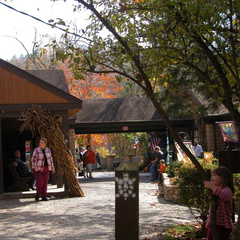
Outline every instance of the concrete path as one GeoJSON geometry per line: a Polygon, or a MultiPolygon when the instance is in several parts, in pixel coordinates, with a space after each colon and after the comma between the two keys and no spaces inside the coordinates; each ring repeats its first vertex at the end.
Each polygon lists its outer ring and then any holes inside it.
{"type": "MultiPolygon", "coordinates": [[[[80,184],[86,197],[76,198],[57,198],[53,197],[47,202],[42,201],[36,202],[32,198],[12,199],[0,199],[0,240],[14,240],[19,239],[23,240],[34,239],[83,240],[115,240],[115,189],[114,172],[93,172],[94,179],[86,179],[79,177],[80,184]]],[[[150,182],[150,173],[140,173],[139,194],[139,239],[144,240],[149,239],[153,240],[162,239],[160,233],[168,226],[176,223],[195,222],[187,208],[170,202],[166,202],[163,197],[158,197],[158,186],[150,182]]],[[[131,240],[126,237],[126,240],[131,240]]]]}

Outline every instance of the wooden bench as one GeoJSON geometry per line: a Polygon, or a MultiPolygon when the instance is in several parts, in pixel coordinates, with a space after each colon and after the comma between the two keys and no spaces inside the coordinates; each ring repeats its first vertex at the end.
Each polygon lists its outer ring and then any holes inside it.
{"type": "Polygon", "coordinates": [[[28,183],[31,178],[32,177],[20,177],[13,162],[12,162],[8,164],[8,166],[10,170],[12,177],[13,181],[14,182],[7,187],[7,191],[11,192],[20,191],[29,191],[29,187],[27,183],[28,183]]]}

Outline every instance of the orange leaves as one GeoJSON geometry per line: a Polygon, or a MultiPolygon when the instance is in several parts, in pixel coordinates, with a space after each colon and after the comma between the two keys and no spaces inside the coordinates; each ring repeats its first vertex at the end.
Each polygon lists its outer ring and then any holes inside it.
{"type": "Polygon", "coordinates": [[[101,74],[95,74],[87,75],[86,74],[85,79],[75,79],[73,74],[67,63],[62,63],[58,65],[58,69],[62,69],[64,72],[67,82],[68,87],[71,94],[81,99],[86,98],[115,98],[119,96],[119,92],[124,89],[123,88],[120,83],[116,81],[114,76],[101,74]]]}

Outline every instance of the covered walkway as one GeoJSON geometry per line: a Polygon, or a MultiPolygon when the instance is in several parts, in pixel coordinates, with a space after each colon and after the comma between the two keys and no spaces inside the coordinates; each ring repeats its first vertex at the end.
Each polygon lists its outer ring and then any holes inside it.
{"type": "MultiPolygon", "coordinates": [[[[81,110],[73,116],[71,118],[71,125],[75,130],[75,134],[113,133],[126,132],[153,132],[167,131],[166,126],[162,119],[157,112],[150,99],[143,97],[131,97],[129,98],[96,99],[83,99],[83,106],[81,110]]],[[[172,120],[173,126],[180,131],[190,133],[194,126],[194,119],[189,119],[177,118],[172,120]]]]}

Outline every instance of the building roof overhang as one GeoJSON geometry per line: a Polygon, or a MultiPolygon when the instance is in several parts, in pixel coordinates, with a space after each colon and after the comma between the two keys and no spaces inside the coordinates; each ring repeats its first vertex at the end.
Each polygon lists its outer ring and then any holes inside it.
{"type": "MultiPolygon", "coordinates": [[[[76,113],[82,108],[82,100],[78,99],[67,92],[37,77],[42,74],[41,70],[37,71],[29,71],[33,73],[32,74],[17,67],[7,62],[0,59],[0,65],[1,77],[0,79],[1,87],[0,108],[0,114],[18,112],[25,108],[31,107],[33,104],[42,106],[50,110],[64,110],[68,111],[68,116],[69,118],[76,113]]],[[[55,72],[50,70],[45,70],[45,76],[46,72],[50,77],[50,73],[54,74],[58,74],[56,77],[59,78],[61,74],[59,75],[59,69],[55,72]]]]}

